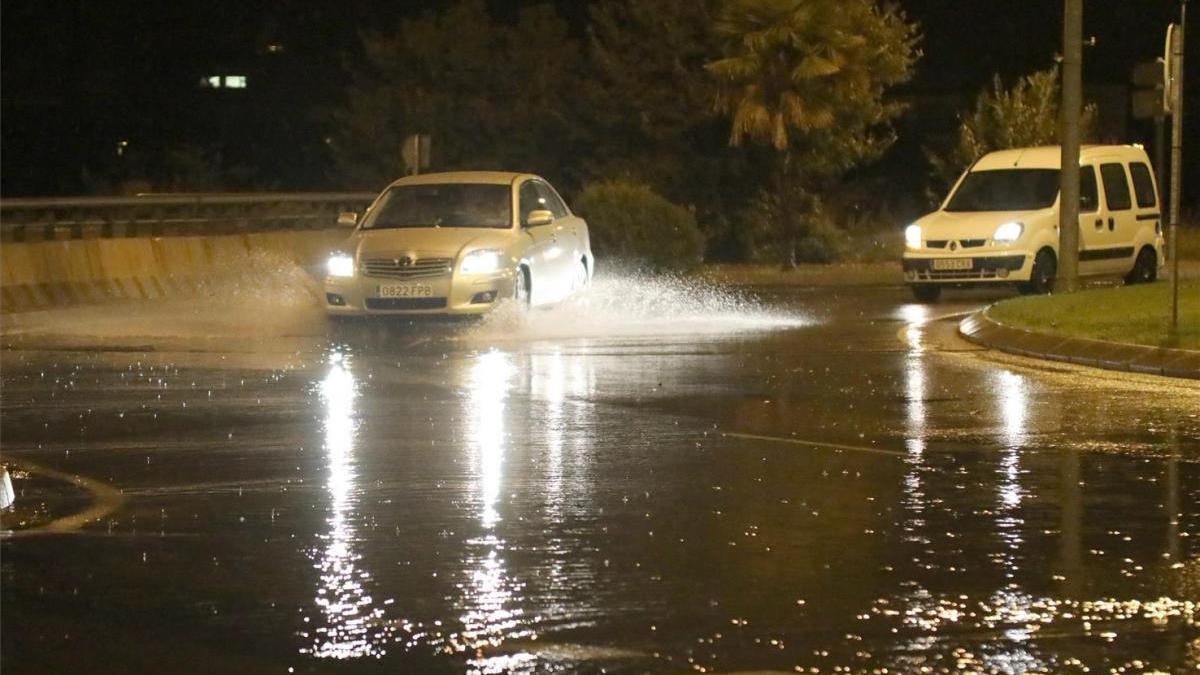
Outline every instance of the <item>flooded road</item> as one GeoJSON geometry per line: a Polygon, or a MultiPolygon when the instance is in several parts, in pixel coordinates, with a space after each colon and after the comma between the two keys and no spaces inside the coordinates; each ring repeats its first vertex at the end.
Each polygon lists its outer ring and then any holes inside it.
{"type": "Polygon", "coordinates": [[[8,337],[3,357],[3,456],[16,475],[18,512],[6,515],[2,555],[4,667],[9,672],[644,672],[1194,672],[1200,662],[1200,384],[999,357],[957,340],[949,316],[977,308],[995,296],[960,296],[933,307],[911,304],[904,288],[758,290],[742,294],[670,284],[640,294],[603,282],[576,303],[525,317],[498,314],[481,323],[329,326],[313,316],[278,317],[223,332],[132,313],[35,319],[8,337]],[[68,519],[87,508],[97,520],[68,519]]]}

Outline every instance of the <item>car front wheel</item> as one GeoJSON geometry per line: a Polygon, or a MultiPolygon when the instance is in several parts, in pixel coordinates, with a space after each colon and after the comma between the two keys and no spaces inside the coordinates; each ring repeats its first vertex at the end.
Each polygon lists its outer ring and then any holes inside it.
{"type": "Polygon", "coordinates": [[[513,298],[521,308],[527,308],[530,304],[531,296],[528,269],[521,267],[516,270],[513,287],[513,298]]]}

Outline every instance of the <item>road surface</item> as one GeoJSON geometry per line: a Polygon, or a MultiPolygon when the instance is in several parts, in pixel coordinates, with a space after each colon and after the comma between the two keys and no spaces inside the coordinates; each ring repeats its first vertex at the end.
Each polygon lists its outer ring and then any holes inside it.
{"type": "Polygon", "coordinates": [[[643,672],[647,671],[976,672],[1192,671],[1200,661],[1200,394],[1197,383],[1039,363],[983,351],[955,338],[953,317],[996,298],[970,293],[933,306],[914,305],[903,287],[729,291],[665,282],[607,279],[569,305],[523,317],[501,313],[482,323],[329,325],[299,302],[138,306],[60,311],[10,322],[3,353],[3,455],[17,479],[17,509],[4,516],[2,648],[6,672],[643,672]]]}

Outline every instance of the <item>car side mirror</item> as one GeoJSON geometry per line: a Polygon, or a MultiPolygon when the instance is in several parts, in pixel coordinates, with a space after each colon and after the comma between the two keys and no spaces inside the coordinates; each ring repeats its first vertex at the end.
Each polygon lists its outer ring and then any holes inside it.
{"type": "Polygon", "coordinates": [[[340,227],[353,227],[357,224],[358,216],[357,212],[342,212],[338,214],[337,225],[340,227]]]}
{"type": "Polygon", "coordinates": [[[535,210],[530,212],[526,219],[525,227],[534,227],[552,224],[554,220],[554,216],[552,212],[548,210],[535,210]]]}

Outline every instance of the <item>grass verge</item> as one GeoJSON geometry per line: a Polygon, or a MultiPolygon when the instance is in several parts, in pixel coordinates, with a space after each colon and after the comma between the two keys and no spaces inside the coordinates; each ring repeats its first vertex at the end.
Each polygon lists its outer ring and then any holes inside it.
{"type": "Polygon", "coordinates": [[[1136,286],[1101,288],[1069,294],[1021,297],[997,303],[988,310],[989,317],[1006,325],[1056,335],[1144,345],[1200,350],[1200,279],[1190,279],[1180,282],[1178,333],[1172,337],[1169,330],[1171,283],[1165,282],[1136,286]]]}

